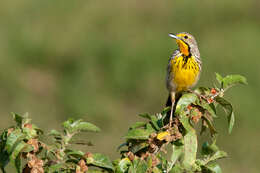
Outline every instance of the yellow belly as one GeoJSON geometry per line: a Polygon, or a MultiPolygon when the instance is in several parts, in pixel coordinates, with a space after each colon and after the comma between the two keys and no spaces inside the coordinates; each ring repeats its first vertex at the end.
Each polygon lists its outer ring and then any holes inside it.
{"type": "Polygon", "coordinates": [[[181,55],[180,57],[176,58],[171,61],[172,69],[172,81],[175,85],[176,86],[176,90],[179,91],[186,90],[196,84],[197,81],[199,76],[200,71],[199,66],[194,57],[188,58],[187,62],[185,62],[183,57],[181,55]]]}

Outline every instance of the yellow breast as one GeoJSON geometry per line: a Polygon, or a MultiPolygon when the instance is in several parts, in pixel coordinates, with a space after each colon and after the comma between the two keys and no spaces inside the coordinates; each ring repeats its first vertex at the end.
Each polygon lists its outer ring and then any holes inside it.
{"type": "Polygon", "coordinates": [[[189,58],[185,61],[184,57],[180,56],[181,57],[177,57],[171,60],[171,64],[172,70],[171,68],[172,74],[172,81],[176,86],[177,91],[180,91],[185,90],[195,85],[198,79],[200,71],[199,65],[196,61],[194,57],[191,57],[189,58]]]}

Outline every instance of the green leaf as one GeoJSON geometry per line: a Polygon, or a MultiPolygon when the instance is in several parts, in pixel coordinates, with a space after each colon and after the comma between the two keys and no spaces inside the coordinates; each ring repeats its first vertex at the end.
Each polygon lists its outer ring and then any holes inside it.
{"type": "Polygon", "coordinates": [[[145,122],[137,122],[131,126],[130,125],[130,129],[134,129],[138,128],[143,127],[148,123],[145,122]]]}
{"type": "Polygon", "coordinates": [[[9,155],[7,151],[6,150],[2,150],[0,153],[0,166],[2,170],[2,172],[5,172],[4,169],[9,162],[10,160],[9,159],[9,155]]]}
{"type": "Polygon", "coordinates": [[[216,111],[216,107],[214,103],[211,103],[207,105],[211,106],[210,107],[210,109],[207,109],[211,114],[214,118],[217,118],[216,111]]]}
{"type": "Polygon", "coordinates": [[[53,172],[57,173],[55,172],[60,172],[60,169],[64,167],[64,164],[63,163],[59,163],[57,164],[53,164],[55,165],[48,166],[48,172],[53,173],[51,172],[55,173],[53,172]]]}
{"type": "Polygon", "coordinates": [[[115,165],[115,173],[126,173],[126,172],[128,169],[130,165],[132,165],[131,161],[127,158],[124,158],[119,161],[120,162],[115,163],[116,167],[115,165]]]}
{"type": "Polygon", "coordinates": [[[213,119],[212,121],[211,117],[208,116],[210,115],[204,114],[202,117],[203,121],[205,121],[210,131],[211,136],[215,135],[217,132],[213,125],[213,121],[212,123],[213,119]]]}
{"type": "Polygon", "coordinates": [[[152,170],[152,173],[162,173],[162,169],[161,171],[158,167],[154,167],[152,170]]]}
{"type": "Polygon", "coordinates": [[[204,167],[202,172],[218,173],[222,173],[222,171],[219,165],[215,163],[212,163],[205,166],[206,167],[203,166],[204,167]],[[206,171],[205,169],[206,168],[206,171]]]}
{"type": "Polygon", "coordinates": [[[29,115],[27,111],[22,117],[23,117],[22,121],[22,125],[26,124],[31,122],[31,119],[27,118],[29,117],[29,115]]]}
{"type": "Polygon", "coordinates": [[[197,138],[195,130],[193,129],[194,130],[190,130],[184,137],[184,151],[183,164],[185,168],[190,169],[193,164],[194,164],[196,160],[197,148],[198,143],[197,142],[197,138]]]}
{"type": "Polygon", "coordinates": [[[30,152],[34,150],[34,147],[32,145],[26,144],[22,150],[21,152],[25,152],[26,153],[30,152]]]}
{"type": "Polygon", "coordinates": [[[185,115],[187,114],[185,113],[183,110],[179,116],[181,117],[179,118],[181,123],[183,126],[188,132],[194,130],[190,123],[189,117],[185,115]]]}
{"type": "Polygon", "coordinates": [[[223,87],[224,89],[229,88],[237,84],[242,84],[246,85],[247,83],[246,78],[244,76],[238,75],[229,75],[227,76],[222,79],[223,85],[223,87]]]}
{"type": "Polygon", "coordinates": [[[139,114],[139,116],[150,120],[152,124],[156,130],[160,130],[160,127],[158,125],[158,118],[154,115],[150,115],[146,113],[144,114],[139,114]]]}
{"type": "Polygon", "coordinates": [[[86,172],[89,173],[104,173],[104,171],[102,170],[98,170],[90,169],[86,172]]]}
{"type": "Polygon", "coordinates": [[[24,142],[22,141],[16,145],[12,152],[10,156],[10,160],[14,163],[16,158],[17,158],[20,153],[27,144],[24,142]]]}
{"type": "Polygon", "coordinates": [[[130,149],[132,153],[136,153],[141,150],[149,146],[149,144],[145,142],[140,142],[142,143],[133,143],[131,147],[130,148],[130,149]]]}
{"type": "Polygon", "coordinates": [[[226,89],[227,89],[237,84],[247,84],[247,81],[245,77],[240,75],[228,75],[225,77],[223,77],[217,73],[216,72],[216,77],[217,81],[221,84],[221,88],[226,89]]]}
{"type": "Polygon", "coordinates": [[[223,151],[216,151],[210,158],[208,161],[208,162],[215,161],[219,159],[227,157],[227,153],[223,151]]]}
{"type": "Polygon", "coordinates": [[[150,123],[147,123],[146,126],[146,130],[150,131],[151,133],[154,132],[155,132],[155,130],[150,123]]]}
{"type": "Polygon", "coordinates": [[[181,156],[181,155],[185,154],[183,153],[184,151],[184,146],[180,146],[172,145],[172,149],[173,149],[171,156],[170,162],[169,165],[169,170],[171,170],[174,165],[181,156]]]}
{"type": "Polygon", "coordinates": [[[187,171],[185,170],[184,170],[183,166],[182,166],[178,163],[176,164],[175,164],[173,168],[168,172],[171,173],[183,173],[187,171]]]}
{"type": "Polygon", "coordinates": [[[214,104],[212,103],[210,104],[208,103],[204,100],[200,101],[198,100],[197,99],[196,104],[200,106],[205,110],[209,112],[212,117],[216,118],[217,117],[216,114],[216,109],[214,104]]]}
{"type": "Polygon", "coordinates": [[[15,130],[8,135],[5,147],[8,153],[11,154],[13,148],[16,142],[23,140],[25,136],[24,135],[21,131],[20,129],[17,129],[15,130]]]}
{"type": "Polygon", "coordinates": [[[147,113],[143,113],[145,114],[139,114],[139,116],[147,119],[151,120],[151,115],[147,113]]]}
{"type": "Polygon", "coordinates": [[[64,129],[68,131],[70,133],[74,133],[82,131],[89,131],[94,132],[98,132],[101,130],[98,127],[90,123],[86,122],[82,122],[82,120],[79,120],[81,119],[74,121],[76,120],[70,119],[66,121],[63,124],[64,129]]]}
{"type": "Polygon", "coordinates": [[[22,172],[21,171],[21,158],[20,157],[16,157],[15,162],[14,164],[17,172],[18,173],[22,172]]]}
{"type": "Polygon", "coordinates": [[[192,93],[187,93],[189,94],[184,94],[180,99],[177,104],[175,114],[176,112],[179,116],[180,121],[185,129],[186,129],[186,130],[188,134],[191,130],[192,134],[194,130],[190,123],[189,116],[186,116],[187,106],[191,104],[192,103],[193,103],[197,100],[197,96],[196,95],[192,93]]]}
{"type": "Polygon", "coordinates": [[[138,159],[138,161],[137,165],[133,165],[135,168],[135,172],[138,173],[145,173],[147,170],[147,163],[143,160],[138,159]]]}
{"type": "Polygon", "coordinates": [[[71,156],[77,158],[82,158],[84,156],[84,152],[77,150],[67,149],[66,151],[65,149],[65,154],[66,152],[67,156],[71,156]]]}
{"type": "Polygon", "coordinates": [[[32,127],[35,131],[36,129],[37,134],[40,135],[38,134],[43,134],[44,133],[42,129],[38,128],[35,124],[32,124],[32,127]]]}
{"type": "Polygon", "coordinates": [[[231,133],[234,125],[235,119],[234,113],[233,112],[233,108],[231,104],[232,103],[230,103],[226,100],[223,98],[218,96],[215,100],[222,106],[227,115],[229,128],[228,127],[228,132],[231,133]]]}
{"type": "Polygon", "coordinates": [[[216,73],[216,78],[220,85],[222,86],[223,78],[220,74],[216,73]]]}
{"type": "MultiPolygon", "coordinates": [[[[190,124],[189,119],[188,115],[187,117],[184,111],[181,111],[179,117],[180,115],[180,120],[182,124],[186,130],[187,132],[185,136],[184,137],[184,152],[183,159],[182,163],[185,168],[189,170],[190,169],[191,169],[196,160],[197,146],[197,138],[196,133],[194,129],[190,124]]],[[[189,101],[195,101],[195,98],[194,98],[189,101]]],[[[189,104],[189,102],[184,102],[187,103],[189,104]]],[[[176,169],[178,168],[173,168],[176,169]]]]}
{"type": "Polygon", "coordinates": [[[148,139],[151,133],[155,132],[154,131],[150,129],[132,129],[131,131],[130,129],[124,138],[129,139],[148,139]]]}
{"type": "Polygon", "coordinates": [[[166,106],[168,107],[165,107],[161,113],[162,117],[164,117],[168,114],[167,113],[171,111],[171,107],[170,106],[166,106]]]}
{"type": "Polygon", "coordinates": [[[176,111],[175,111],[177,114],[181,112],[182,110],[186,109],[189,104],[190,106],[190,104],[195,102],[197,99],[197,98],[196,94],[192,93],[187,93],[183,95],[179,100],[176,107],[176,111]]]}
{"type": "Polygon", "coordinates": [[[99,132],[100,130],[100,128],[99,128],[93,124],[92,123],[84,122],[80,122],[77,126],[76,128],[75,126],[75,130],[80,131],[84,131],[99,132]]]}
{"type": "Polygon", "coordinates": [[[233,110],[230,116],[228,116],[229,127],[229,131],[228,129],[229,135],[231,133],[235,122],[235,118],[233,110]]]}
{"type": "Polygon", "coordinates": [[[155,129],[155,130],[159,131],[160,129],[160,127],[158,125],[158,120],[156,116],[154,115],[152,115],[151,118],[151,122],[155,129]]]}
{"type": "Polygon", "coordinates": [[[117,147],[117,151],[118,151],[122,148],[129,145],[128,144],[127,142],[121,144],[117,147]]]}
{"type": "Polygon", "coordinates": [[[104,155],[99,153],[94,153],[92,157],[89,157],[85,160],[87,160],[87,164],[89,164],[99,167],[108,169],[113,170],[114,170],[114,168],[112,164],[112,163],[108,157],[104,155]]]}
{"type": "Polygon", "coordinates": [[[17,114],[12,112],[11,114],[13,115],[13,118],[17,124],[17,126],[21,127],[22,125],[23,117],[17,114]]]}
{"type": "Polygon", "coordinates": [[[156,166],[159,168],[164,171],[165,170],[167,170],[168,165],[168,161],[166,157],[164,157],[166,156],[161,153],[159,153],[158,152],[157,157],[160,161],[160,164],[156,166]]]}
{"type": "Polygon", "coordinates": [[[174,164],[175,164],[177,160],[178,160],[181,155],[182,153],[183,155],[184,147],[185,146],[180,146],[172,145],[173,153],[172,151],[171,158],[171,163],[174,164]]]}
{"type": "Polygon", "coordinates": [[[146,158],[147,166],[148,168],[152,168],[153,166],[153,159],[152,155],[150,155],[146,158]]]}
{"type": "Polygon", "coordinates": [[[28,144],[26,144],[26,143],[22,141],[16,145],[11,154],[9,157],[10,157],[10,161],[14,164],[17,171],[19,173],[21,172],[21,161],[20,154],[28,144]]]}
{"type": "Polygon", "coordinates": [[[48,135],[53,136],[61,136],[61,133],[59,131],[55,130],[51,130],[48,135]]]}
{"type": "Polygon", "coordinates": [[[208,127],[206,120],[205,121],[202,117],[201,129],[200,134],[201,135],[205,132],[208,127]]]}
{"type": "Polygon", "coordinates": [[[36,130],[32,128],[23,128],[22,130],[25,135],[25,138],[28,139],[34,138],[38,136],[38,134],[36,130]]]}
{"type": "Polygon", "coordinates": [[[204,142],[202,146],[202,152],[201,150],[202,154],[203,155],[211,155],[219,150],[219,149],[216,144],[215,142],[217,141],[213,141],[213,142],[210,146],[208,142],[204,142]]]}
{"type": "Polygon", "coordinates": [[[79,158],[70,158],[66,159],[66,164],[78,164],[79,162],[79,158]]]}
{"type": "Polygon", "coordinates": [[[204,165],[204,166],[211,162],[215,161],[219,159],[227,157],[227,153],[223,151],[219,150],[219,149],[216,144],[216,138],[215,138],[210,146],[208,142],[203,143],[202,147],[202,151],[201,152],[205,159],[201,160],[200,161],[200,165],[204,165]]]}
{"type": "Polygon", "coordinates": [[[210,88],[202,87],[198,87],[200,88],[197,88],[193,91],[196,93],[200,95],[209,95],[210,93],[210,88]]]}

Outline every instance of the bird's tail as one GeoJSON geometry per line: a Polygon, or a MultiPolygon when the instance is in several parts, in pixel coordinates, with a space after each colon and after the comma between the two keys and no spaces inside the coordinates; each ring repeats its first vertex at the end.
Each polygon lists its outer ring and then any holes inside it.
{"type": "Polygon", "coordinates": [[[172,105],[171,95],[169,94],[167,101],[165,106],[167,107],[171,107],[172,105]]]}

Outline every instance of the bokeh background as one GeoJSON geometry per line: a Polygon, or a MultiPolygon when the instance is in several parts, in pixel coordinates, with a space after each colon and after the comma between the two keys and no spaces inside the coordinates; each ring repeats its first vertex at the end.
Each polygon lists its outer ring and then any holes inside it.
{"type": "Polygon", "coordinates": [[[259,54],[260,36],[260,0],[238,0],[234,1],[222,0],[215,1],[203,0],[140,1],[134,0],[129,1],[115,0],[111,1],[83,0],[76,1],[52,0],[39,1],[33,0],[1,1],[0,12],[0,109],[1,116],[0,129],[6,128],[13,121],[10,112],[24,113],[28,111],[34,122],[44,129],[60,129],[60,124],[69,117],[81,118],[95,124],[101,128],[103,132],[96,134],[84,134],[84,139],[91,139],[95,146],[85,148],[85,150],[102,152],[114,159],[118,157],[117,146],[123,142],[122,136],[127,132],[127,126],[140,119],[137,114],[146,112],[151,113],[161,112],[167,97],[167,91],[165,87],[165,75],[168,58],[177,47],[173,40],[168,37],[169,32],[175,33],[184,31],[192,33],[197,39],[203,61],[203,72],[198,86],[212,86],[215,82],[215,72],[225,75],[230,74],[241,74],[247,77],[249,85],[236,87],[228,91],[227,97],[234,105],[236,116],[236,123],[232,134],[228,136],[226,119],[221,114],[216,124],[220,134],[217,142],[221,148],[229,153],[229,157],[220,162],[224,172],[242,173],[247,172],[260,172],[260,139],[259,130],[260,112],[258,107],[260,95],[260,58],[259,54]]]}

